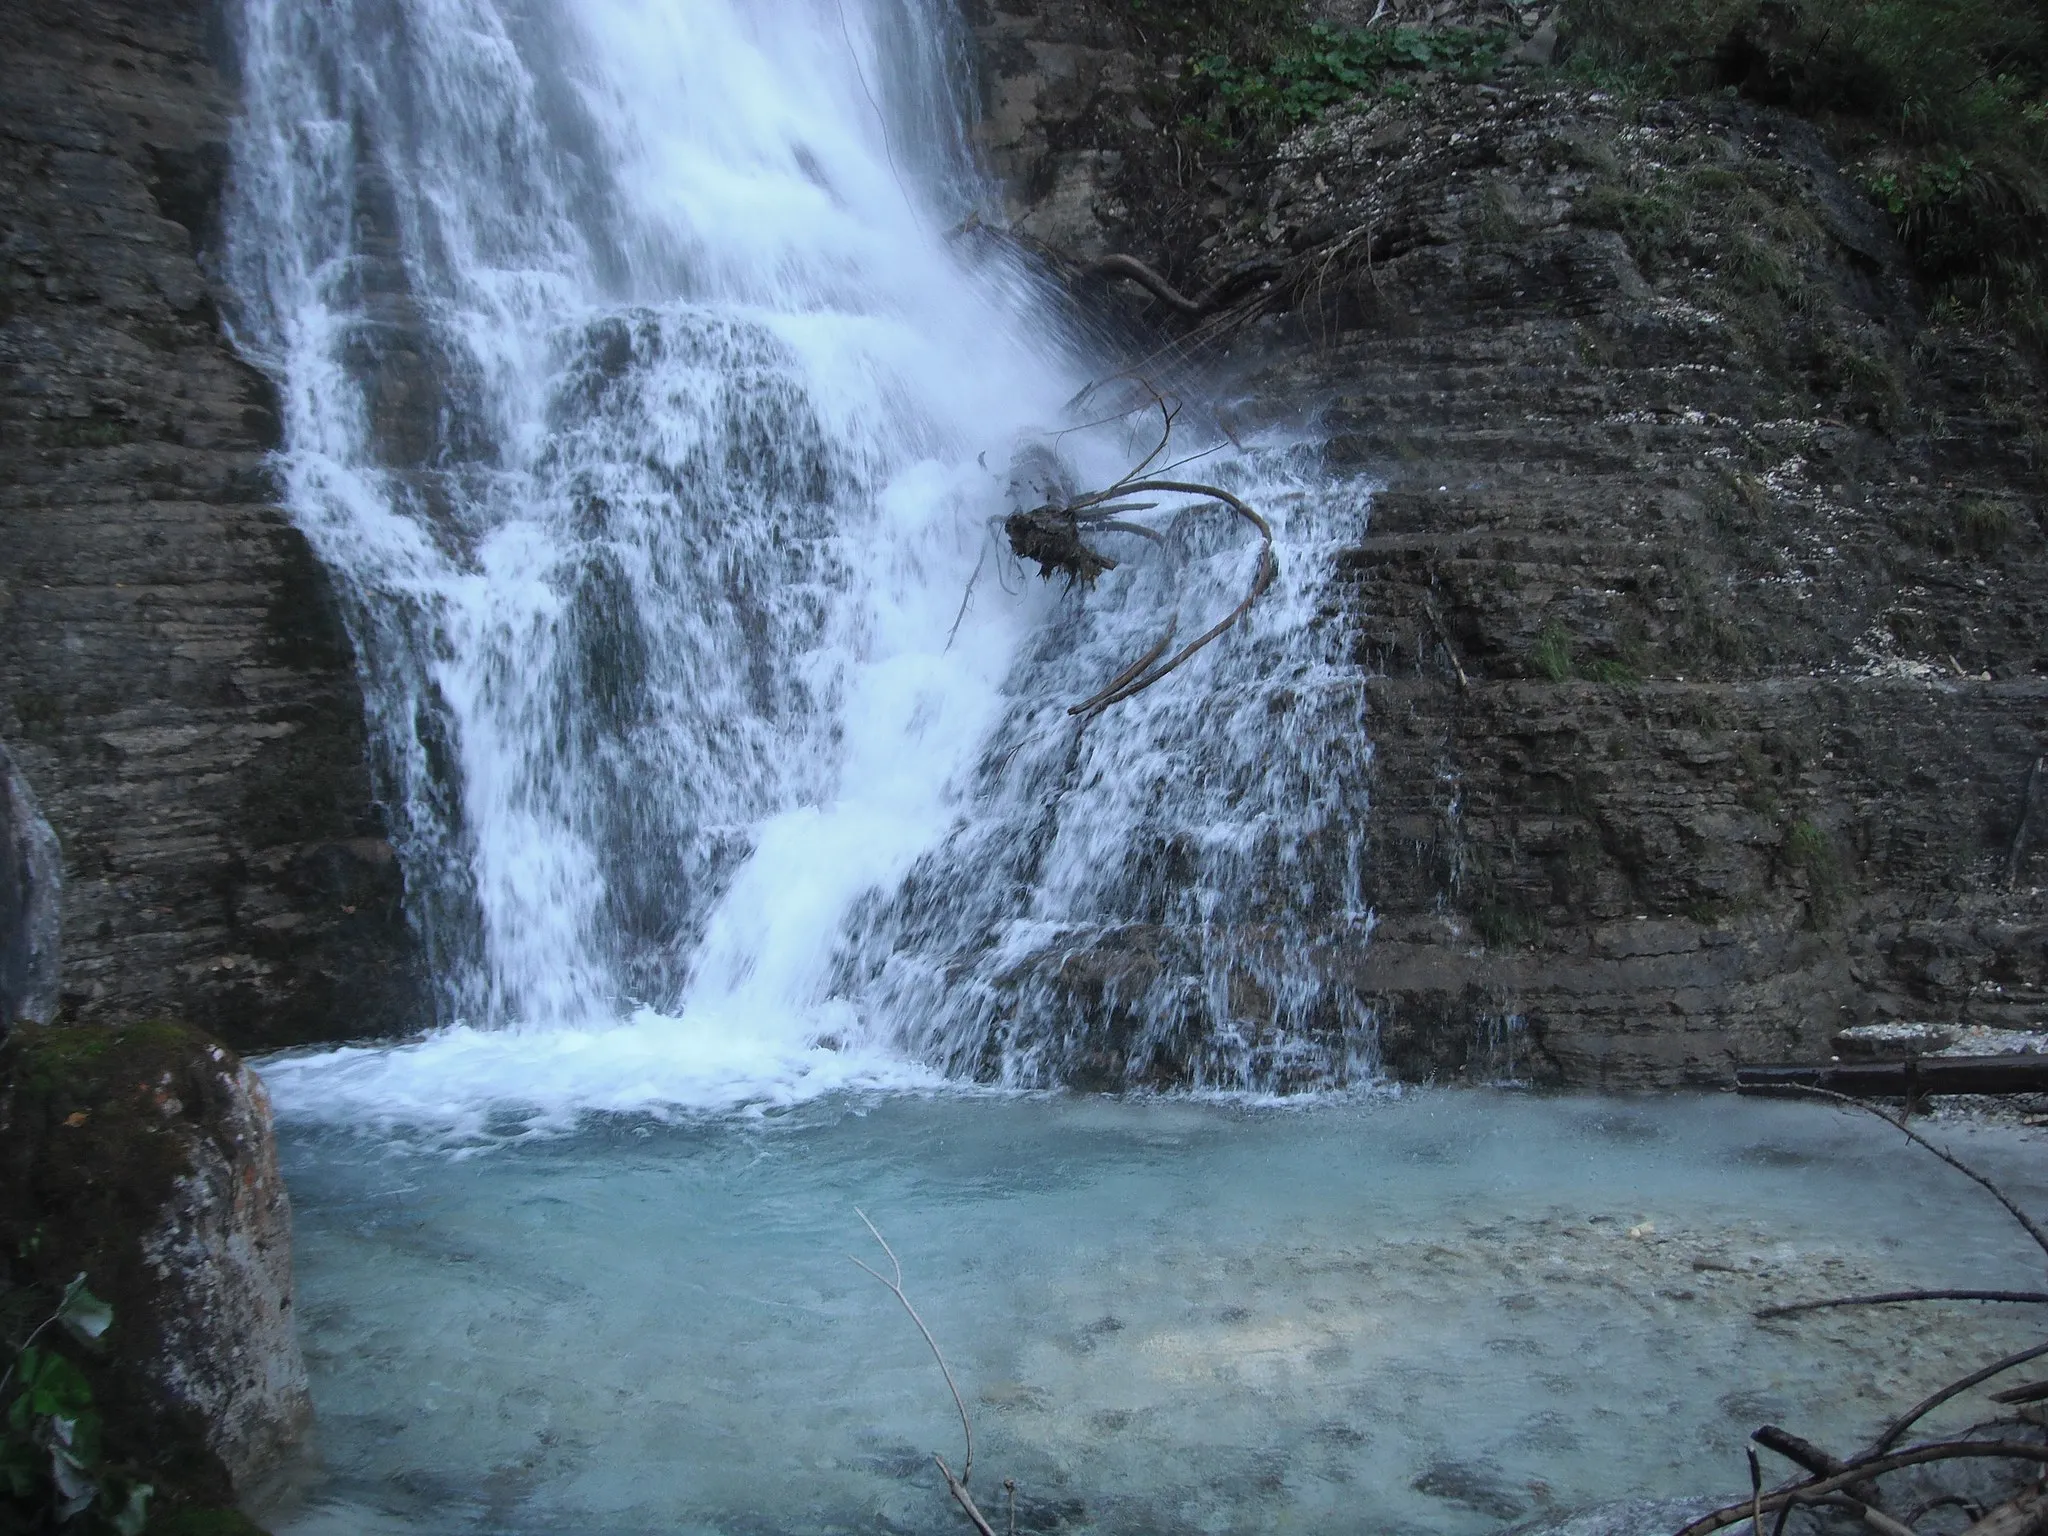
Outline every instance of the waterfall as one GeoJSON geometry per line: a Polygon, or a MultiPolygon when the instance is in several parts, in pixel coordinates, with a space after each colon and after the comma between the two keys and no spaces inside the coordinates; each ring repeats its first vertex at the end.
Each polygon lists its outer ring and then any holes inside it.
{"type": "Polygon", "coordinates": [[[1363,703],[1325,594],[1333,549],[1363,525],[1365,492],[1320,484],[1308,445],[1178,439],[1175,452],[1208,450],[1202,473],[1257,494],[1280,530],[1281,581],[1248,622],[1172,679],[1079,731],[1063,713],[1149,644],[1176,603],[1187,633],[1236,601],[1257,551],[1213,511],[1163,506],[1164,552],[1140,544],[1090,593],[1031,580],[991,539],[1012,452],[1054,434],[1088,484],[1110,481],[1143,451],[1144,412],[1087,425],[1091,363],[1013,261],[946,232],[992,199],[967,152],[964,39],[944,0],[243,0],[238,24],[244,83],[226,261],[237,343],[278,381],[285,406],[284,499],[343,592],[411,912],[441,987],[436,1028],[419,1044],[276,1064],[280,1096],[392,1114],[706,1105],[775,1102],[847,1084],[929,1081],[931,1072],[1021,1084],[1090,1077],[1259,1089],[1336,1081],[1371,1065],[1371,1023],[1340,979],[1371,925],[1359,894],[1363,703]]]}

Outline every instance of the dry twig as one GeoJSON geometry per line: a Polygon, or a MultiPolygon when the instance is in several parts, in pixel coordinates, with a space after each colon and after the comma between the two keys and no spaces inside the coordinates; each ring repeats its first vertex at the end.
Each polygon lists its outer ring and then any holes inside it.
{"type": "Polygon", "coordinates": [[[1816,1097],[1874,1115],[1990,1193],[2022,1227],[2044,1254],[2048,1256],[2048,1234],[1993,1180],[1913,1130],[1902,1118],[1896,1118],[1873,1104],[1830,1090],[1803,1085],[1786,1085],[1779,1091],[1816,1097]]]}
{"type": "Polygon", "coordinates": [[[1867,1457],[1881,1454],[1898,1441],[1912,1425],[1940,1406],[1989,1379],[2048,1354],[2048,1342],[2001,1359],[1949,1384],[1915,1405],[1893,1422],[1863,1454],[1867,1457]]]}
{"type": "Polygon", "coordinates": [[[1760,1319],[1776,1318],[1835,1308],[1885,1305],[1943,1300],[1985,1302],[2048,1304],[2048,1292],[1954,1289],[1938,1289],[1894,1292],[1832,1298],[1777,1305],[1757,1309],[1752,1315],[1760,1319]]]}
{"type": "MultiPolygon", "coordinates": [[[[1892,1455],[1854,1461],[1834,1477],[1816,1479],[1761,1497],[1761,1508],[1774,1511],[1784,1508],[1788,1500],[1812,1502],[1846,1488],[1849,1484],[1912,1466],[1961,1459],[1994,1458],[2048,1464],[2048,1446],[2015,1441],[1948,1441],[1916,1446],[1892,1455]]],[[[1703,1516],[1682,1528],[1675,1536],[1703,1536],[1751,1517],[1754,1501],[1746,1499],[1703,1516]]]]}
{"type": "Polygon", "coordinates": [[[941,1456],[934,1453],[933,1459],[944,1479],[949,1492],[981,1536],[997,1535],[972,1498],[967,1485],[973,1469],[973,1446],[971,1420],[961,1392],[936,1340],[903,1289],[901,1264],[890,1245],[863,1211],[856,1211],[891,1263],[893,1276],[885,1276],[856,1256],[848,1255],[848,1259],[879,1282],[895,1296],[920,1332],[939,1366],[952,1396],[962,1424],[965,1447],[962,1471],[957,1477],[941,1456]]]}

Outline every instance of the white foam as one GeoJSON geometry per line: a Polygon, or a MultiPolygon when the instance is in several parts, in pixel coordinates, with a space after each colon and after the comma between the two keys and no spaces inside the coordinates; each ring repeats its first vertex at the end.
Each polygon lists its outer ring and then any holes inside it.
{"type": "Polygon", "coordinates": [[[491,1145],[572,1131],[587,1114],[639,1115],[660,1119],[680,1114],[749,1112],[786,1108],[835,1093],[930,1091],[945,1084],[937,1074],[888,1050],[848,1042],[831,1031],[836,1017],[828,1008],[805,1024],[786,1018],[769,1022],[707,1009],[679,1019],[643,1010],[628,1021],[522,1030],[451,1027],[409,1044],[273,1056],[258,1064],[278,1111],[291,1124],[344,1125],[442,1146],[491,1145]]]}

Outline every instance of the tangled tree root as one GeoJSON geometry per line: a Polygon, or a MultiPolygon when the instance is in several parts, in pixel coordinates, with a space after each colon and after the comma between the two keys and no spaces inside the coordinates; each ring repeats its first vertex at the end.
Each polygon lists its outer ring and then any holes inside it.
{"type": "Polygon", "coordinates": [[[1084,721],[1156,684],[1238,623],[1272,584],[1278,573],[1272,526],[1261,514],[1232,492],[1212,484],[1150,476],[1147,472],[1164,454],[1171,440],[1178,408],[1146,385],[1163,418],[1160,441],[1142,462],[1115,483],[1097,492],[1074,494],[1043,448],[1029,450],[1019,459],[1033,474],[1025,477],[1053,496],[1046,503],[1010,514],[1002,524],[1012,555],[1037,564],[1042,580],[1063,574],[1070,586],[1089,587],[1120,562],[1087,542],[1090,533],[1119,533],[1139,536],[1171,554],[1167,539],[1158,530],[1126,519],[1124,515],[1152,510],[1160,503],[1130,498],[1162,494],[1194,497],[1228,510],[1258,533],[1262,545],[1248,592],[1229,613],[1178,650],[1168,655],[1178,631],[1178,615],[1170,618],[1162,638],[1088,698],[1069,707],[1068,714],[1084,721]]]}
{"type": "Polygon", "coordinates": [[[1067,577],[1070,586],[1092,587],[1101,574],[1116,568],[1119,562],[1093,549],[1082,540],[1079,517],[1050,506],[1009,515],[1003,524],[1013,555],[1037,563],[1042,580],[1057,574],[1067,577]]]}

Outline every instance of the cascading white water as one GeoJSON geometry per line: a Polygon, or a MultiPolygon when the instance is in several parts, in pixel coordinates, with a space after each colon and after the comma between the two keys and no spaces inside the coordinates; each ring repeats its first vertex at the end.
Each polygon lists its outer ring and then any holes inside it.
{"type": "MultiPolygon", "coordinates": [[[[418,1046],[275,1065],[286,1102],[307,1079],[338,1113],[441,1114],[451,1102],[561,1108],[772,1101],[850,1082],[916,1079],[912,1061],[1009,1081],[1053,1081],[1091,1049],[1053,958],[1145,937],[1146,965],[1108,984],[1123,1075],[1253,1087],[1332,1079],[1369,1055],[1369,1022],[1335,996],[1313,952],[1368,930],[1357,892],[1358,700],[1319,612],[1329,546],[1363,523],[1363,495],[1307,492],[1310,467],[1279,445],[1206,459],[1202,474],[1256,487],[1281,530],[1282,579],[1251,624],[1082,734],[1062,714],[1152,641],[1175,593],[1189,632],[1235,602],[1255,552],[1214,514],[1183,513],[1168,557],[1134,556],[1086,599],[1026,581],[988,539],[1012,448],[1057,428],[1087,373],[1012,266],[953,248],[943,231],[985,196],[965,153],[956,26],[940,0],[246,0],[240,30],[246,89],[228,253],[240,341],[283,385],[286,500],[345,590],[414,915],[444,988],[444,1029],[418,1046]]],[[[1128,423],[1062,438],[1092,484],[1127,468],[1128,423]]]]}

